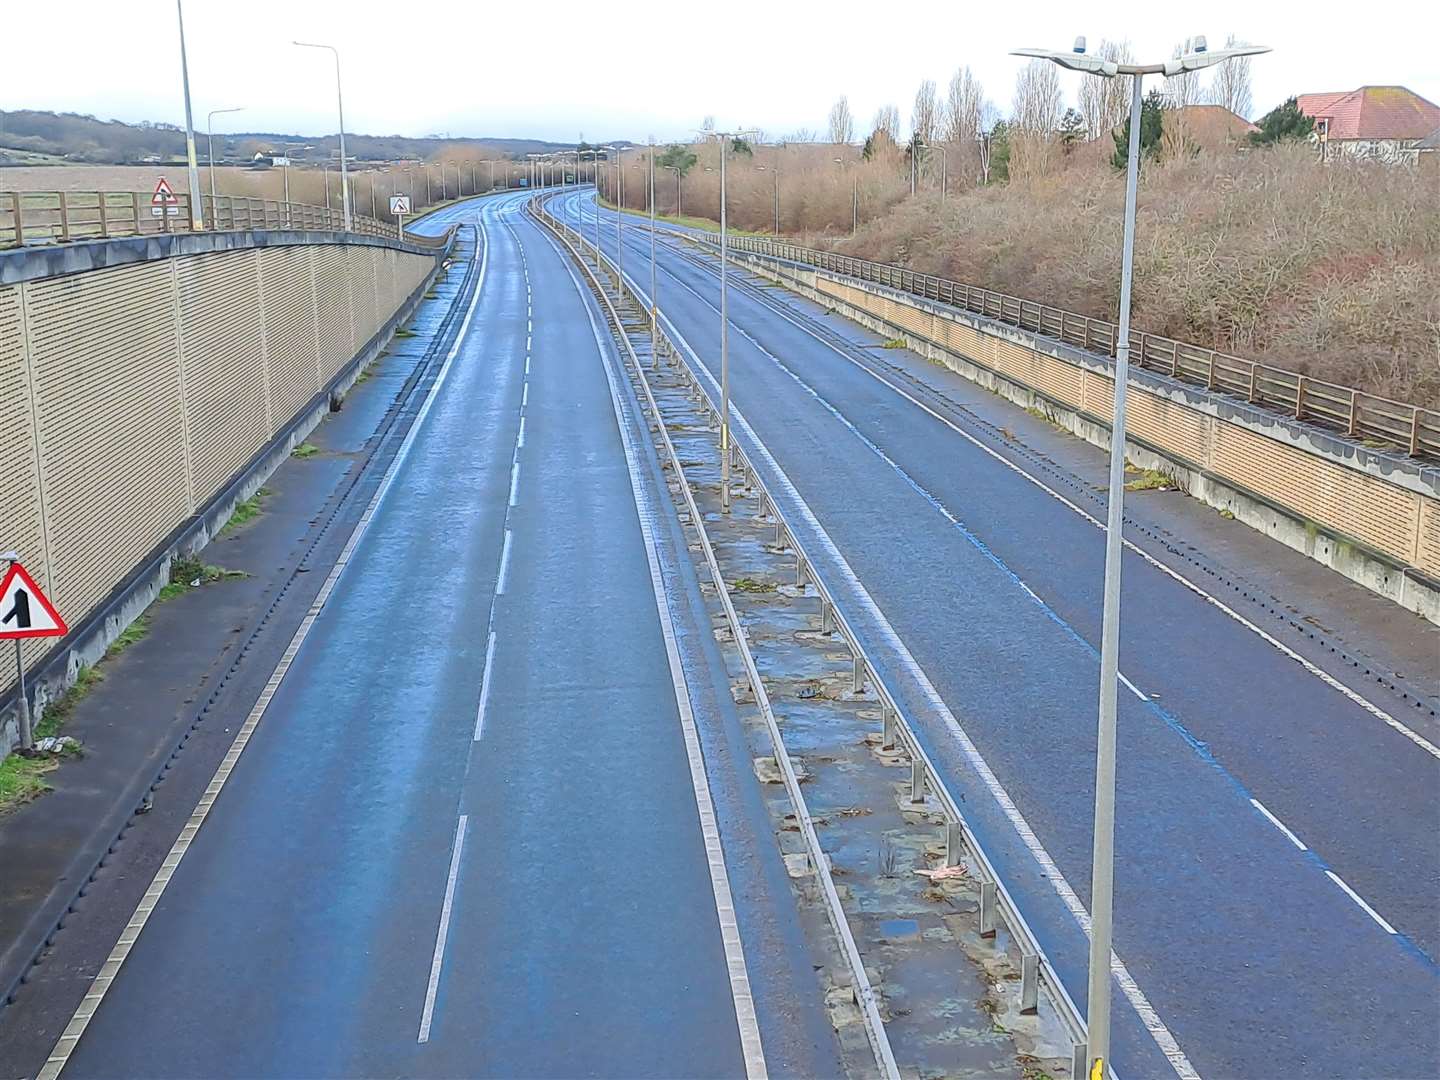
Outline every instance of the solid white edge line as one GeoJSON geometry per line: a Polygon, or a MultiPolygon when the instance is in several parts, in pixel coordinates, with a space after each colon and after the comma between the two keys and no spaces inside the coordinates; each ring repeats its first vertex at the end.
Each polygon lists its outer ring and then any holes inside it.
{"type": "Polygon", "coordinates": [[[1338,886],[1382,928],[1388,935],[1396,935],[1397,931],[1338,875],[1331,870],[1325,869],[1326,875],[1338,886]]]}
{"type": "MultiPolygon", "coordinates": [[[[1290,659],[1299,663],[1310,673],[1435,757],[1440,759],[1440,748],[1350,687],[1279,640],[1191,580],[1131,541],[1122,538],[1123,545],[1153,566],[1220,610],[1290,659]]],[[[822,338],[787,313],[767,304],[767,309],[785,319],[853,365],[913,404],[996,460],[1051,496],[1103,532],[1105,524],[1041,480],[962,429],[950,419],[822,338]]]]}
{"type": "Polygon", "coordinates": [[[1259,800],[1252,797],[1250,801],[1254,807],[1291,841],[1293,845],[1302,851],[1308,851],[1307,846],[1282,822],[1262,804],[1259,800]]]}
{"type": "Polygon", "coordinates": [[[472,742],[479,742],[482,737],[485,718],[491,686],[491,679],[496,640],[496,631],[490,630],[488,637],[486,651],[482,674],[482,682],[480,695],[477,711],[477,717],[472,742]]]}
{"type": "MultiPolygon", "coordinates": [[[[831,559],[860,606],[864,608],[902,668],[913,678],[921,693],[950,732],[1023,843],[1086,936],[1091,936],[1091,917],[1074,890],[943,699],[805,501],[762,442],[732,399],[731,406],[736,421],[785,493],[831,559]]],[[[1126,999],[1181,1080],[1199,1080],[1198,1073],[1116,952],[1111,950],[1111,970],[1126,999]]],[[[678,343],[688,352],[696,370],[718,392],[718,384],[684,337],[662,312],[661,317],[678,343]]]]}
{"type": "MultiPolygon", "coordinates": [[[[240,728],[196,807],[165,858],[116,943],[38,1074],[36,1080],[52,1080],[60,1075],[93,1016],[105,998],[183,858],[218,798],[345,569],[404,463],[448,375],[483,291],[488,264],[489,242],[486,234],[475,292],[454,343],[430,391],[376,491],[262,691],[240,728]]],[[[476,219],[482,235],[486,233],[482,219],[476,219]]]]}
{"type": "Polygon", "coordinates": [[[461,814],[458,819],[440,917],[417,1041],[422,1044],[428,1042],[447,940],[460,864],[468,820],[468,815],[461,814]]]}
{"type": "Polygon", "coordinates": [[[624,422],[615,375],[611,369],[610,354],[587,295],[568,260],[550,236],[542,232],[564,264],[589,319],[609,387],[617,428],[624,448],[633,499],[649,565],[653,595],[664,641],[689,764],[727,966],[732,996],[748,1080],[766,1080],[768,1074],[721,841],[686,678],[676,642],[672,612],[665,594],[652,523],[655,513],[637,475],[640,467],[636,450],[624,422]]]}
{"type": "Polygon", "coordinates": [[[497,575],[496,595],[503,595],[506,590],[512,539],[512,531],[507,528],[504,533],[499,571],[497,575]]]}

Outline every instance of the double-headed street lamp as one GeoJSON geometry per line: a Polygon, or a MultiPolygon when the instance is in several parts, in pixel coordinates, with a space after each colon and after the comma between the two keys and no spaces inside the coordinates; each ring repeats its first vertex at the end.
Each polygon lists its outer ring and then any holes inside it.
{"type": "Polygon", "coordinates": [[[676,217],[683,216],[681,201],[681,182],[683,174],[681,167],[674,165],[662,165],[661,167],[675,173],[677,186],[677,194],[676,217]]]}
{"type": "Polygon", "coordinates": [[[1114,386],[1114,411],[1110,448],[1096,778],[1087,1023],[1088,1037],[1086,1076],[1103,1076],[1109,1056],[1113,889],[1113,859],[1116,722],[1125,445],[1125,426],[1132,276],[1141,125],[1143,75],[1158,73],[1170,78],[1239,57],[1270,52],[1264,46],[1241,46],[1208,52],[1204,36],[1195,38],[1190,52],[1154,65],[1127,64],[1085,54],[1085,38],[1079,37],[1071,53],[1022,48],[1011,54],[1050,60],[1065,68],[1107,78],[1128,74],[1132,79],[1122,257],[1122,272],[1114,386]]]}
{"type": "Polygon", "coordinates": [[[212,216],[215,212],[215,202],[217,194],[213,138],[213,119],[215,115],[238,112],[243,111],[244,107],[232,107],[212,110],[208,113],[207,122],[208,162],[212,216]]]}
{"type": "Polygon", "coordinates": [[[296,46],[330,50],[334,56],[339,126],[340,170],[342,193],[343,223],[345,231],[352,231],[353,225],[351,199],[348,178],[345,139],[345,129],[339,53],[335,47],[330,45],[293,41],[296,46]]]}
{"type": "Polygon", "coordinates": [[[188,194],[190,208],[191,229],[198,231],[204,229],[204,220],[193,125],[183,13],[182,0],[176,0],[182,72],[182,79],[186,132],[188,194]]]}

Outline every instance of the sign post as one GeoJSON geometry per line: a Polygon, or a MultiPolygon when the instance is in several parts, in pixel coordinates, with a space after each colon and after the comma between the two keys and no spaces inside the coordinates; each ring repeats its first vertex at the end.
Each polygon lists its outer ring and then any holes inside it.
{"type": "Polygon", "coordinates": [[[411,213],[411,203],[410,196],[406,194],[391,194],[390,199],[390,212],[397,218],[400,239],[404,240],[404,216],[411,213]]]}
{"type": "Polygon", "coordinates": [[[0,583],[0,639],[14,639],[18,682],[18,710],[21,752],[33,750],[33,737],[28,699],[26,691],[22,639],[38,637],[59,637],[69,632],[66,623],[20,563],[18,551],[0,553],[9,566],[0,583]]]}

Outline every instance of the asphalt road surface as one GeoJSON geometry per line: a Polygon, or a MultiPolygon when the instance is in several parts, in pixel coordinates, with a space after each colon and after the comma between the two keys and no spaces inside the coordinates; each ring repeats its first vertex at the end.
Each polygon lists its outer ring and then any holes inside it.
{"type": "MultiPolygon", "coordinates": [[[[1126,1077],[1428,1077],[1440,1075],[1440,859],[1435,720],[1319,648],[1261,637],[1253,624],[1261,610],[1188,562],[1137,529],[1126,534],[1155,561],[1125,552],[1116,856],[1115,1066],[1126,1077]]],[[[881,667],[896,681],[930,749],[1076,1000],[1085,1002],[1088,902],[1104,532],[1031,479],[1050,485],[1103,522],[1103,499],[1054,462],[1038,463],[976,417],[1024,413],[911,357],[912,378],[897,377],[878,337],[745,274],[731,274],[729,355],[736,435],[755,460],[881,667]],[[928,382],[947,391],[949,404],[922,387],[928,382]]],[[[664,316],[715,380],[719,378],[718,262],[660,243],[657,292],[664,316]]],[[[649,290],[650,243],[643,218],[626,218],[624,267],[642,293],[649,290]]],[[[1402,636],[1414,616],[1364,597],[1354,616],[1402,636]]],[[[593,194],[569,193],[551,206],[593,236],[593,194]]],[[[615,215],[601,212],[605,249],[616,251],[615,215]]],[[[1276,563],[1302,558],[1273,545],[1276,563]]]]}
{"type": "MultiPolygon", "coordinates": [[[[739,870],[744,935],[737,932],[721,837],[699,807],[710,805],[699,745],[686,725],[730,723],[693,667],[695,631],[680,592],[668,586],[675,555],[653,509],[659,488],[634,454],[634,420],[613,392],[589,306],[553,245],[517,208],[526,194],[470,202],[418,224],[433,231],[451,220],[478,220],[486,239],[483,276],[443,380],[264,718],[66,1065],[66,1076],[757,1076],[761,1030],[783,1011],[801,1034],[764,1032],[798,1071],[822,1071],[834,1064],[795,1008],[770,1012],[765,996],[810,994],[819,1014],[819,988],[793,926],[756,928],[766,868],[739,870]],[[746,955],[745,941],[765,938],[765,956],[746,955]]],[[[743,801],[731,791],[716,791],[721,808],[743,801]]]]}

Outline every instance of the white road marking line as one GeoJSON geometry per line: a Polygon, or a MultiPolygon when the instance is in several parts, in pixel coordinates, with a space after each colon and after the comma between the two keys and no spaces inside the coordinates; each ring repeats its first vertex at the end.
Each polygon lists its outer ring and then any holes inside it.
{"type": "Polygon", "coordinates": [[[525,428],[526,418],[521,414],[520,422],[517,434],[517,438],[516,445],[517,449],[524,447],[525,441],[525,428]]]}
{"type": "MultiPolygon", "coordinates": [[[[477,717],[472,742],[478,742],[482,737],[485,718],[491,686],[491,679],[496,642],[496,632],[492,629],[489,633],[484,664],[482,674],[481,692],[477,709],[477,717]]],[[[492,622],[493,620],[493,605],[492,607],[492,622]]]]}
{"type": "Polygon", "coordinates": [[[503,595],[506,590],[512,539],[512,532],[507,528],[504,533],[500,565],[497,580],[496,595],[503,595]]]}
{"type": "Polygon", "coordinates": [[[1327,868],[1325,874],[1337,885],[1381,927],[1388,935],[1396,935],[1397,931],[1339,876],[1327,868]]]}
{"type": "Polygon", "coordinates": [[[510,487],[508,505],[514,507],[517,503],[517,496],[520,467],[520,463],[517,459],[512,465],[510,487]]]}
{"type": "Polygon", "coordinates": [[[529,385],[528,382],[524,384],[522,394],[522,408],[528,405],[528,395],[529,385]]]}
{"type": "Polygon", "coordinates": [[[417,1042],[426,1043],[429,1038],[448,933],[459,869],[469,816],[462,814],[458,818],[432,961],[417,1042]]]}
{"type": "Polygon", "coordinates": [[[1249,802],[1295,845],[1300,851],[1308,851],[1307,846],[1282,822],[1258,800],[1252,797],[1249,802]]]}
{"type": "MultiPolygon", "coordinates": [[[[1436,758],[1440,758],[1440,748],[1381,708],[1285,644],[1188,578],[1129,540],[1123,540],[1124,546],[1153,566],[1217,608],[1286,656],[1302,665],[1307,671],[1436,758]]],[[[766,305],[767,309],[785,319],[865,373],[915,405],[990,456],[1051,496],[1103,532],[1105,524],[1041,480],[965,431],[947,417],[855,359],[779,308],[766,305]]],[[[671,277],[687,287],[671,271],[671,277]]]]}
{"type": "MultiPolygon", "coordinates": [[[[766,463],[775,481],[804,520],[861,607],[865,610],[899,663],[961,747],[962,752],[1086,937],[1091,937],[1091,917],[1075,891],[916,660],[786,474],[760,440],[732,398],[731,407],[738,425],[749,441],[753,452],[766,463]]],[[[1115,951],[1111,951],[1111,971],[1126,999],[1181,1080],[1199,1080],[1198,1073],[1115,951]]],[[[661,317],[673,338],[689,354],[694,371],[709,382],[718,397],[719,385],[684,337],[662,311],[661,317]]]]}
{"type": "Polygon", "coordinates": [[[60,1075],[94,1014],[98,1010],[193,841],[213,807],[345,569],[402,467],[449,373],[482,294],[488,266],[489,243],[481,243],[481,264],[474,294],[456,338],[431,389],[375,493],[290,642],[262,692],[240,728],[195,809],[161,865],[99,972],[37,1075],[37,1080],[53,1080],[60,1075]]]}
{"type": "Polygon", "coordinates": [[[724,950],[745,1065],[747,1080],[765,1080],[768,1073],[720,836],[697,730],[686,676],[678,651],[672,613],[660,569],[653,526],[655,511],[639,478],[640,459],[624,421],[616,378],[611,369],[610,351],[598,325],[589,298],[568,259],[547,232],[543,234],[561,257],[587,313],[610,389],[612,407],[624,449],[632,493],[649,566],[653,595],[665,646],[687,754],[724,950]]]}
{"type": "Polygon", "coordinates": [[[531,335],[527,334],[526,343],[526,348],[527,354],[531,351],[532,347],[532,339],[531,335]]]}

